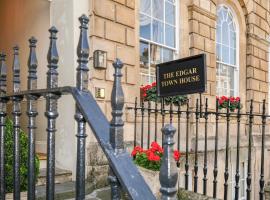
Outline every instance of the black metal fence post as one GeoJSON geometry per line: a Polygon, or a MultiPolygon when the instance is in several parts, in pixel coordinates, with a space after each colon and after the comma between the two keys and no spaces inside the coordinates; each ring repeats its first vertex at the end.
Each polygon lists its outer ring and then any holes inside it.
{"type": "MultiPolygon", "coordinates": [[[[46,191],[46,200],[53,200],[55,191],[55,144],[56,122],[56,118],[58,117],[57,106],[57,99],[60,97],[56,94],[51,94],[46,94],[46,110],[45,115],[47,118],[47,156],[48,154],[47,161],[47,168],[46,191]]],[[[57,39],[56,35],[58,31],[55,27],[49,28],[50,36],[50,44],[48,53],[47,58],[48,62],[47,83],[47,88],[50,89],[58,87],[58,74],[57,70],[58,66],[57,64],[59,59],[56,44],[57,39]]]]}
{"type": "Polygon", "coordinates": [[[195,130],[195,155],[194,172],[194,192],[197,193],[198,185],[198,139],[199,119],[200,115],[199,108],[199,101],[200,100],[196,99],[196,106],[195,119],[196,117],[195,122],[195,127],[196,125],[195,130]]]}
{"type": "MultiPolygon", "coordinates": [[[[36,124],[35,119],[37,115],[37,110],[35,101],[36,101],[38,97],[33,95],[28,95],[27,98],[27,111],[26,113],[28,117],[28,178],[28,190],[27,197],[28,195],[28,200],[31,200],[35,199],[35,184],[36,179],[35,164],[35,134],[36,124]]],[[[30,46],[30,53],[28,61],[28,81],[27,88],[28,90],[32,90],[37,89],[37,66],[38,64],[36,54],[36,46],[37,40],[33,37],[29,39],[30,46]]]]}
{"type": "MultiPolygon", "coordinates": [[[[6,106],[7,100],[1,97],[0,102],[0,148],[0,195],[3,200],[5,200],[5,183],[6,185],[5,178],[5,132],[6,110],[6,106]]],[[[6,93],[6,84],[7,70],[5,61],[6,57],[6,55],[2,53],[0,55],[0,88],[1,92],[0,93],[1,95],[5,95],[6,93]]]]}
{"type": "Polygon", "coordinates": [[[134,107],[135,105],[134,110],[134,142],[133,146],[135,147],[137,144],[137,109],[138,111],[137,106],[137,97],[135,98],[135,102],[134,107]]]}
{"type": "Polygon", "coordinates": [[[151,131],[150,127],[151,129],[150,124],[151,120],[150,122],[151,118],[151,103],[152,102],[148,101],[148,116],[147,125],[148,123],[147,128],[148,128],[147,139],[148,140],[147,142],[147,146],[148,150],[150,146],[150,129],[151,131]]]}
{"type": "Polygon", "coordinates": [[[262,132],[261,155],[261,166],[260,183],[259,181],[260,185],[260,190],[259,194],[260,196],[260,200],[263,200],[264,198],[264,183],[265,185],[264,176],[264,158],[265,142],[265,134],[266,118],[266,102],[267,101],[263,100],[263,104],[262,121],[262,132]]]}
{"type": "MultiPolygon", "coordinates": [[[[22,98],[18,96],[14,96],[12,100],[13,102],[13,109],[12,113],[13,117],[13,138],[14,146],[13,151],[14,149],[13,155],[14,153],[13,168],[13,184],[14,188],[13,195],[14,199],[20,199],[20,123],[19,119],[21,114],[20,101],[21,103],[22,98]]],[[[13,92],[15,93],[20,91],[20,74],[19,53],[19,48],[20,47],[16,46],[12,49],[14,50],[13,71],[13,92]]]]}
{"type": "Polygon", "coordinates": [[[254,116],[253,115],[253,100],[251,100],[250,105],[249,121],[249,125],[248,142],[248,166],[246,182],[247,182],[247,187],[246,191],[247,195],[247,200],[250,200],[251,196],[251,178],[252,180],[251,175],[251,153],[252,137],[252,129],[254,116]]]}
{"type": "Polygon", "coordinates": [[[241,119],[240,110],[240,102],[239,102],[237,110],[238,111],[237,114],[237,145],[236,152],[237,150],[236,155],[236,166],[235,183],[235,200],[238,200],[239,196],[239,183],[240,177],[239,164],[240,154],[239,156],[240,146],[240,117],[241,119]]]}
{"type": "Polygon", "coordinates": [[[214,158],[214,165],[213,174],[214,178],[213,183],[213,198],[216,198],[217,194],[217,183],[218,167],[218,131],[219,115],[219,103],[217,98],[216,100],[216,105],[215,122],[215,141],[214,158]]]}
{"type": "MultiPolygon", "coordinates": [[[[122,75],[121,70],[123,66],[123,64],[119,59],[115,59],[117,60],[112,64],[115,69],[114,77],[114,81],[111,98],[112,114],[112,119],[110,125],[110,142],[116,154],[117,153],[124,151],[123,133],[123,129],[124,123],[122,119],[124,102],[124,96],[122,87],[121,83],[121,79],[122,75]]],[[[119,182],[111,168],[109,174],[109,179],[111,187],[111,199],[114,200],[120,200],[121,196],[121,187],[119,182]]]]}
{"type": "Polygon", "coordinates": [[[204,146],[205,150],[204,148],[204,160],[203,175],[204,173],[203,182],[203,194],[206,195],[207,193],[207,156],[208,150],[207,146],[208,134],[208,98],[206,98],[205,109],[204,117],[205,121],[205,131],[204,146]]]}
{"type": "Polygon", "coordinates": [[[141,102],[142,100],[141,105],[141,147],[143,148],[144,147],[143,142],[144,144],[144,109],[145,111],[144,105],[144,101],[142,98],[141,102]]]}
{"type": "Polygon", "coordinates": [[[185,168],[185,189],[188,190],[189,180],[189,153],[188,155],[189,149],[189,120],[190,116],[189,105],[189,101],[187,101],[186,119],[186,151],[185,168]]]}
{"type": "Polygon", "coordinates": [[[230,116],[229,107],[230,103],[228,99],[228,103],[226,115],[226,141],[225,158],[225,163],[224,180],[224,200],[227,200],[228,194],[228,186],[229,172],[228,165],[229,165],[228,161],[229,163],[229,138],[230,128],[229,130],[230,122],[230,116]]]}
{"type": "MultiPolygon", "coordinates": [[[[79,200],[85,199],[85,141],[87,136],[86,133],[86,123],[85,119],[76,104],[76,113],[74,117],[77,122],[77,135],[76,133],[77,141],[77,152],[76,175],[76,199],[79,200]]],[[[76,86],[78,90],[82,92],[86,92],[88,88],[88,72],[89,70],[87,66],[88,63],[89,51],[88,37],[87,32],[89,19],[86,15],[82,15],[79,19],[81,25],[80,28],[80,35],[79,42],[77,48],[78,63],[77,72],[77,81],[76,86]]]]}
{"type": "Polygon", "coordinates": [[[160,171],[159,177],[161,186],[160,191],[162,195],[161,198],[163,200],[176,200],[176,196],[177,190],[176,186],[178,177],[177,168],[175,162],[173,150],[174,142],[174,135],[176,131],[176,130],[171,124],[167,124],[162,128],[162,132],[164,136],[164,153],[161,166],[160,171]]]}

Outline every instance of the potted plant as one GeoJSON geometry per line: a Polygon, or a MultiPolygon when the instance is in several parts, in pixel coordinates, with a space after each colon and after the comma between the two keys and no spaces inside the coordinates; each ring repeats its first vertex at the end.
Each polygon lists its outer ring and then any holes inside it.
{"type": "MultiPolygon", "coordinates": [[[[153,83],[143,86],[140,87],[140,90],[141,98],[144,101],[146,101],[161,102],[161,98],[157,97],[157,93],[156,82],[153,82],[153,83]]],[[[187,96],[185,95],[179,95],[175,96],[165,97],[163,98],[165,103],[167,105],[172,103],[176,105],[182,105],[187,103],[187,96]]]]}
{"type": "Polygon", "coordinates": [[[217,97],[218,103],[218,108],[221,109],[225,109],[229,108],[230,111],[233,112],[239,108],[240,108],[241,110],[242,106],[240,103],[240,97],[232,97],[220,96],[222,97],[217,97]]]}
{"type": "MultiPolygon", "coordinates": [[[[161,162],[163,155],[164,150],[163,149],[157,142],[152,142],[150,148],[148,149],[144,149],[139,146],[136,146],[133,150],[131,154],[133,158],[135,164],[137,165],[140,172],[144,178],[148,185],[151,185],[151,189],[153,193],[157,196],[159,195],[160,184],[159,177],[159,171],[161,166],[161,162]]],[[[176,164],[179,162],[181,154],[178,150],[174,150],[174,158],[176,162],[176,164]]]]}

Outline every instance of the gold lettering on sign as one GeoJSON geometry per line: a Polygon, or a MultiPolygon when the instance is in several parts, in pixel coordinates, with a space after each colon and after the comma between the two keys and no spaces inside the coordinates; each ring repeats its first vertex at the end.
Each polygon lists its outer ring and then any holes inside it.
{"type": "Polygon", "coordinates": [[[199,82],[200,80],[200,76],[198,73],[198,67],[192,67],[194,68],[178,70],[174,72],[171,72],[163,74],[163,81],[161,81],[161,87],[168,87],[177,85],[181,85],[190,83],[199,82]],[[165,80],[168,79],[170,80],[165,80]]]}

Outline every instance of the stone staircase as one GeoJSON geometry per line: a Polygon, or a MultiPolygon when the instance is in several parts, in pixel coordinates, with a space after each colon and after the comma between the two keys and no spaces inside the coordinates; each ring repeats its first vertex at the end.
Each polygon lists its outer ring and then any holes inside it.
{"type": "MultiPolygon", "coordinates": [[[[38,156],[40,161],[40,171],[38,177],[37,186],[41,186],[46,184],[46,169],[47,155],[43,153],[37,153],[38,156]]],[[[71,171],[57,168],[55,170],[55,183],[58,184],[62,183],[71,182],[72,180],[72,173],[71,171]]]]}

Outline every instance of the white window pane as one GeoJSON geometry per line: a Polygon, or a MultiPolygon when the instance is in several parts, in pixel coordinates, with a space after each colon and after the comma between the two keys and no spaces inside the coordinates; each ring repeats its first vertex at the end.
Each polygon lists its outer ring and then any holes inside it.
{"type": "Polygon", "coordinates": [[[229,47],[222,45],[222,60],[221,61],[225,63],[229,63],[229,47]]]}
{"type": "Polygon", "coordinates": [[[141,14],[140,15],[140,37],[142,37],[142,38],[150,40],[151,38],[151,18],[145,15],[141,14]]]}
{"type": "Polygon", "coordinates": [[[235,48],[236,48],[236,33],[235,32],[231,32],[230,30],[230,47],[235,48]]]}
{"type": "Polygon", "coordinates": [[[230,64],[232,65],[236,65],[236,50],[232,48],[230,48],[230,64]]]}
{"type": "Polygon", "coordinates": [[[219,25],[217,25],[216,36],[217,34],[217,42],[220,43],[221,43],[221,39],[222,35],[221,26],[219,25]]]}
{"type": "Polygon", "coordinates": [[[167,1],[174,4],[175,2],[175,0],[165,0],[167,1]]]}
{"type": "Polygon", "coordinates": [[[140,42],[140,66],[146,68],[148,68],[149,58],[149,51],[148,47],[149,47],[148,43],[142,42],[140,42]]]}
{"type": "Polygon", "coordinates": [[[140,12],[150,15],[151,15],[151,1],[149,0],[140,0],[140,12]]]}
{"type": "Polygon", "coordinates": [[[164,35],[164,24],[162,22],[155,20],[153,20],[152,29],[153,32],[152,33],[153,41],[158,43],[162,44],[165,42],[163,41],[164,35]]]}
{"type": "Polygon", "coordinates": [[[170,24],[175,25],[175,6],[173,4],[169,3],[166,2],[165,7],[165,22],[170,24]]]}
{"type": "Polygon", "coordinates": [[[170,47],[175,47],[175,28],[169,25],[166,25],[165,28],[166,36],[165,41],[166,39],[165,44],[170,47]]]}
{"type": "Polygon", "coordinates": [[[161,63],[162,61],[162,48],[159,46],[155,45],[151,45],[151,52],[150,50],[151,54],[150,52],[151,56],[151,64],[156,64],[154,65],[161,63]]]}
{"type": "Polygon", "coordinates": [[[216,44],[216,52],[217,60],[220,61],[221,61],[221,57],[222,53],[221,55],[222,51],[221,52],[222,49],[220,44],[216,44]]]}
{"type": "Polygon", "coordinates": [[[222,44],[229,45],[229,28],[227,23],[225,22],[223,22],[222,27],[222,44]]]}
{"type": "MultiPolygon", "coordinates": [[[[152,9],[153,17],[157,18],[161,20],[164,20],[164,0],[152,0],[152,9]]],[[[149,1],[151,0],[147,0],[149,1]]]]}
{"type": "Polygon", "coordinates": [[[167,49],[168,48],[163,48],[163,62],[165,62],[173,60],[173,50],[167,49]]]}

